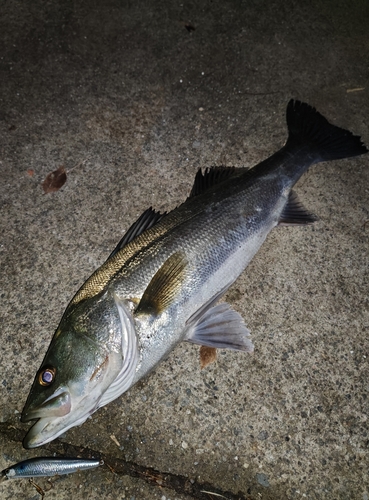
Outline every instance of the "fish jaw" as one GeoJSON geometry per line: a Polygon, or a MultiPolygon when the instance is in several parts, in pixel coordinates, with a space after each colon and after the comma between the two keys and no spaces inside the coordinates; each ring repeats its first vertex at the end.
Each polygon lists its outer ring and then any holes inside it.
{"type": "Polygon", "coordinates": [[[74,324],[69,316],[68,322],[62,323],[53,340],[33,384],[21,418],[23,422],[37,420],[25,436],[23,444],[25,448],[33,448],[51,441],[73,427],[81,424],[98,409],[117,397],[131,386],[139,359],[139,354],[133,317],[125,301],[113,294],[108,297],[109,315],[90,313],[92,321],[87,324],[92,332],[94,327],[101,337],[105,330],[113,341],[107,342],[98,342],[78,331],[76,325],[80,325],[81,314],[77,314],[74,324]],[[50,377],[54,379],[46,385],[50,377]],[[47,377],[43,378],[46,371],[47,377]]]}
{"type": "Polygon", "coordinates": [[[82,415],[78,420],[72,419],[68,419],[65,417],[43,417],[38,419],[34,425],[30,428],[23,441],[24,448],[29,449],[35,448],[43,445],[55,439],[72,427],[83,424],[87,419],[96,409],[94,409],[82,415]]]}
{"type": "Polygon", "coordinates": [[[71,400],[70,393],[64,388],[62,388],[45,400],[45,402],[39,406],[33,409],[30,408],[23,412],[22,417],[22,422],[26,422],[37,419],[42,418],[46,414],[50,417],[60,417],[69,414],[71,409],[71,400]]]}
{"type": "Polygon", "coordinates": [[[121,367],[122,361],[122,357],[120,353],[110,353],[108,364],[109,368],[100,380],[96,384],[91,384],[89,380],[84,379],[69,385],[68,391],[63,388],[60,389],[41,405],[33,407],[25,408],[22,414],[22,421],[26,422],[37,419],[36,423],[30,428],[23,441],[24,448],[34,448],[45,444],[53,440],[71,428],[82,424],[92,414],[99,408],[101,399],[106,391],[114,380],[121,367]]]}
{"type": "MultiPolygon", "coordinates": [[[[30,429],[23,440],[23,446],[28,449],[32,448],[36,448],[52,441],[71,428],[82,424],[87,420],[90,415],[96,411],[99,399],[98,397],[92,398],[95,400],[93,405],[91,405],[91,395],[90,393],[87,403],[90,407],[85,409],[83,403],[85,398],[81,400],[78,406],[81,411],[78,412],[78,408],[74,409],[73,413],[70,412],[66,415],[60,417],[50,416],[46,416],[40,417],[30,429]],[[77,413],[80,418],[75,418],[77,413]]],[[[37,414],[41,414],[42,409],[33,411],[35,413],[30,412],[31,418],[38,410],[37,414]]]]}
{"type": "MultiPolygon", "coordinates": [[[[59,436],[63,433],[69,428],[64,425],[60,426],[61,421],[61,417],[57,418],[53,417],[42,417],[44,418],[39,418],[35,424],[31,428],[23,440],[23,444],[24,448],[29,449],[35,448],[43,445],[51,441],[59,436]]],[[[74,423],[71,425],[75,425],[74,423]]]]}

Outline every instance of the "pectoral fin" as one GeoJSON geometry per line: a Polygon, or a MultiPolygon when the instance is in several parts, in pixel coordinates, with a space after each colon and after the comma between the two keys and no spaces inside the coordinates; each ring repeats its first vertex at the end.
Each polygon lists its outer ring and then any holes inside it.
{"type": "Polygon", "coordinates": [[[187,260],[185,256],[182,252],[176,252],[167,259],[152,278],[139,303],[134,314],[151,314],[157,316],[170,305],[176,296],[183,282],[185,271],[187,264],[187,260]]]}
{"type": "Polygon", "coordinates": [[[205,312],[196,323],[190,325],[187,333],[186,340],[193,343],[213,348],[223,348],[243,351],[253,353],[253,344],[249,338],[250,334],[244,323],[242,318],[238,313],[231,309],[227,303],[221,303],[206,310],[205,312]]]}

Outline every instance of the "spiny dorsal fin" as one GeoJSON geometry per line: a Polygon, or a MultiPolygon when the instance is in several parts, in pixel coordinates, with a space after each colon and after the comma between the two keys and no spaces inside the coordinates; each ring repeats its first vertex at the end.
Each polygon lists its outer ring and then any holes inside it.
{"type": "Polygon", "coordinates": [[[301,225],[312,224],[319,219],[313,214],[307,211],[300,201],[297,195],[294,191],[291,191],[287,202],[280,217],[279,221],[279,225],[301,225]]]}
{"type": "Polygon", "coordinates": [[[152,278],[139,303],[134,314],[148,314],[157,316],[171,304],[178,292],[183,282],[187,260],[185,256],[182,252],[177,252],[168,258],[152,278]]]}
{"type": "Polygon", "coordinates": [[[144,231],[149,229],[162,219],[162,217],[166,215],[166,212],[162,213],[156,211],[150,207],[138,218],[136,222],[132,224],[119,242],[117,246],[109,256],[107,260],[108,260],[112,257],[135,238],[144,232],[144,231]]]}
{"type": "Polygon", "coordinates": [[[237,173],[237,169],[235,167],[217,166],[213,166],[205,169],[203,173],[201,168],[197,171],[192,189],[190,193],[189,198],[202,194],[210,188],[229,178],[237,173]]]}

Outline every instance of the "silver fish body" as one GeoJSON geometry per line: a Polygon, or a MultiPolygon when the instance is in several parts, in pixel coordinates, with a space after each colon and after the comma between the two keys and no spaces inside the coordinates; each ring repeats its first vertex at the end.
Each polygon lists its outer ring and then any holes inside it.
{"type": "Polygon", "coordinates": [[[66,458],[62,457],[57,458],[49,457],[37,457],[20,462],[2,471],[1,474],[2,479],[18,479],[49,476],[60,475],[73,473],[98,467],[104,463],[100,460],[90,459],[66,458]]]}
{"type": "Polygon", "coordinates": [[[229,348],[249,352],[253,350],[248,331],[241,317],[226,304],[217,302],[250,262],[271,230],[278,224],[310,224],[316,219],[303,208],[292,188],[301,175],[314,163],[364,154],[367,150],[358,137],[331,124],[311,107],[298,101],[291,101],[287,107],[288,141],[282,149],[250,170],[240,169],[213,168],[197,174],[192,192],[183,204],[168,214],[159,214],[150,209],[133,225],[104,264],[90,277],[77,293],[66,310],[35,380],[22,415],[23,421],[39,419],[26,436],[23,446],[34,447],[50,441],[71,427],[82,423],[91,413],[116,398],[149,372],[182,340],[217,348],[229,348]]]}

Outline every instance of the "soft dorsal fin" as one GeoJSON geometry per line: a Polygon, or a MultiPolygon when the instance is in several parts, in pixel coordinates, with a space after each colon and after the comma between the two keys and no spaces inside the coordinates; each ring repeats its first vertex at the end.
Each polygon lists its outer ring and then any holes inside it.
{"type": "Polygon", "coordinates": [[[287,202],[280,217],[279,221],[279,225],[302,225],[311,224],[317,221],[318,219],[315,215],[307,211],[303,205],[299,200],[297,194],[293,191],[291,191],[287,202]]]}
{"type": "Polygon", "coordinates": [[[197,171],[192,189],[190,193],[189,198],[196,196],[203,193],[210,188],[231,177],[237,173],[237,169],[235,167],[217,166],[213,166],[205,169],[203,173],[201,168],[197,171]]]}
{"type": "Polygon", "coordinates": [[[166,215],[166,212],[162,213],[155,211],[151,206],[138,218],[136,222],[132,224],[108,258],[109,259],[112,257],[135,238],[141,234],[155,225],[162,217],[166,215]]]}
{"type": "Polygon", "coordinates": [[[148,314],[157,316],[170,305],[177,294],[183,282],[187,260],[185,256],[182,252],[176,252],[167,259],[152,278],[141,299],[136,309],[135,314],[148,314]]]}

